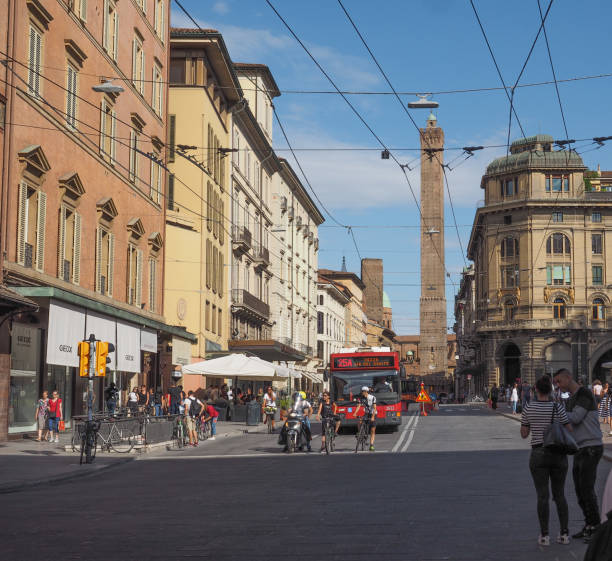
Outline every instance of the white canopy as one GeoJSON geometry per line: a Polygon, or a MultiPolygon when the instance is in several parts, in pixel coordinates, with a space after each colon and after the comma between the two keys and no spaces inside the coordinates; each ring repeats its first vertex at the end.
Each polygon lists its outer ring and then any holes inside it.
{"type": "Polygon", "coordinates": [[[277,378],[283,378],[294,377],[289,369],[268,362],[256,357],[249,357],[244,354],[231,354],[222,357],[186,365],[182,367],[183,374],[196,374],[227,378],[237,377],[243,380],[271,380],[277,378]]]}

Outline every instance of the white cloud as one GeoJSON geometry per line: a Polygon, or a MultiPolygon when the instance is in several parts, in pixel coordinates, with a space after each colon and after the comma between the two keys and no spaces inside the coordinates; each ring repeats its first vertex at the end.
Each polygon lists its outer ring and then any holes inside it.
{"type": "Polygon", "coordinates": [[[229,5],[225,2],[221,1],[217,1],[212,7],[212,11],[220,15],[224,15],[228,13],[230,10],[229,5]]]}

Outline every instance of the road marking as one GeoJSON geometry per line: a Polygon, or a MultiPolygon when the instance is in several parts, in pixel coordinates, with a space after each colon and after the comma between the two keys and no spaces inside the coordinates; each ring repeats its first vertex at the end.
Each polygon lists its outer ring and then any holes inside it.
{"type": "Polygon", "coordinates": [[[418,414],[412,414],[410,419],[402,429],[401,434],[396,443],[393,447],[391,452],[396,452],[402,444],[403,441],[411,427],[414,423],[416,426],[416,421],[418,418],[418,414]]]}
{"type": "Polygon", "coordinates": [[[410,445],[413,439],[417,424],[418,424],[419,417],[416,417],[414,424],[411,428],[410,430],[410,434],[406,442],[401,451],[401,453],[405,453],[410,445]]]}

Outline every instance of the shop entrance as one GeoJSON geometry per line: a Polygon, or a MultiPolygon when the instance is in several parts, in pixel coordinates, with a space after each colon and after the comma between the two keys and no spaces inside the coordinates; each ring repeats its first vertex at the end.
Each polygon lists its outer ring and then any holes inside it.
{"type": "Polygon", "coordinates": [[[503,367],[504,375],[503,379],[505,385],[513,385],[517,379],[521,377],[520,366],[520,360],[521,352],[517,345],[513,343],[508,343],[505,347],[503,353],[503,367]]]}

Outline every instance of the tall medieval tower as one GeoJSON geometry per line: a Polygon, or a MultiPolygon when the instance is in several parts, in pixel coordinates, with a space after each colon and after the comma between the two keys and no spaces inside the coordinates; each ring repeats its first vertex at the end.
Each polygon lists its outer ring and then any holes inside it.
{"type": "Polygon", "coordinates": [[[427,120],[426,128],[421,130],[421,285],[420,312],[420,356],[421,374],[447,374],[447,323],[445,289],[444,242],[444,200],[442,163],[443,157],[444,134],[442,129],[438,127],[436,118],[432,113],[427,120]]]}

